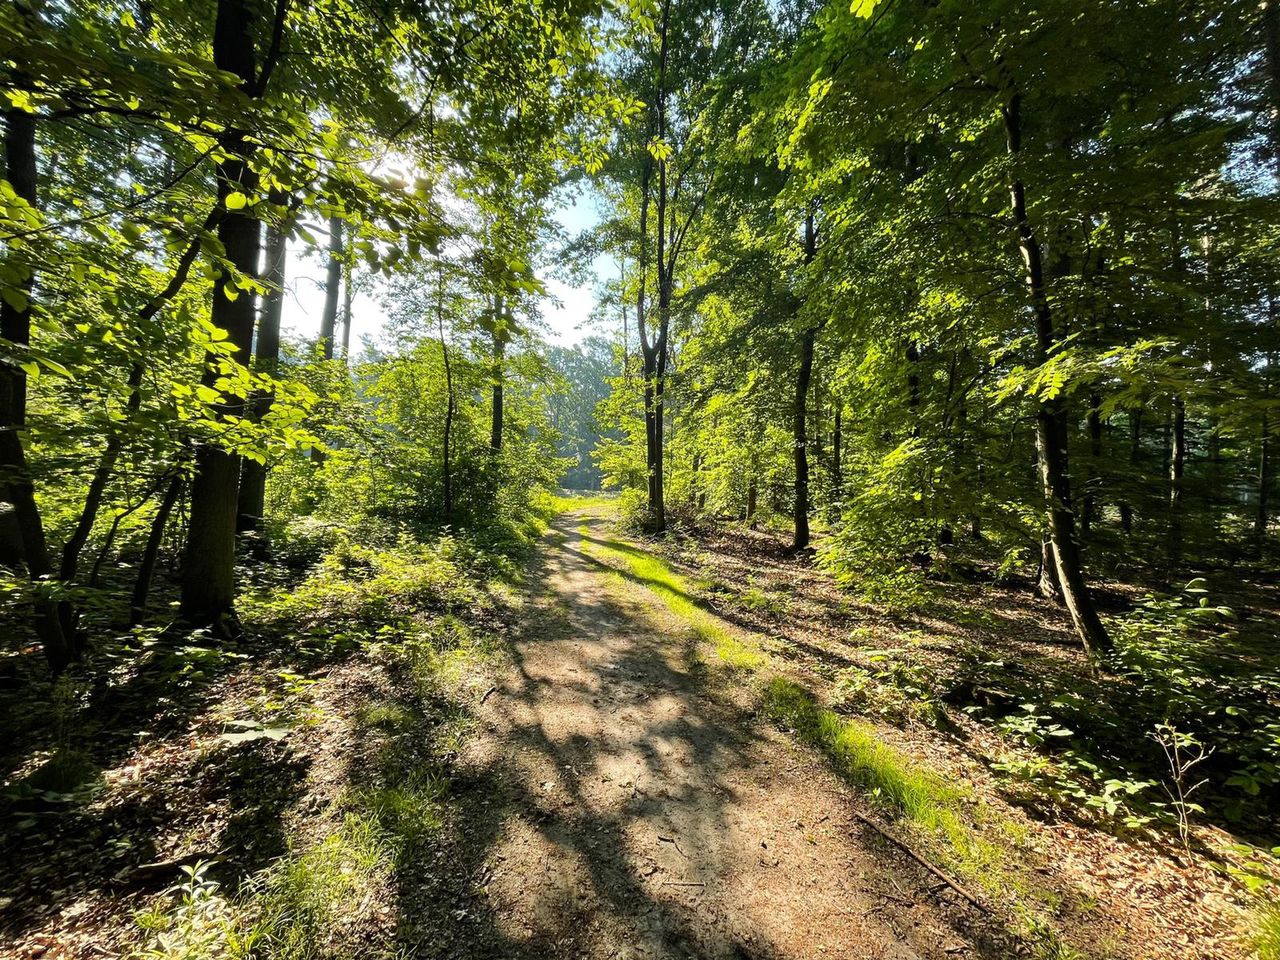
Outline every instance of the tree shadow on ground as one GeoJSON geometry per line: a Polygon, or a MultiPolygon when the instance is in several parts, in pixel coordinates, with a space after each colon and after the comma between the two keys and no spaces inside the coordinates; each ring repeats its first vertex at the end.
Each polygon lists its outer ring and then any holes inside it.
{"type": "MultiPolygon", "coordinates": [[[[397,949],[411,957],[542,958],[577,956],[743,958],[794,956],[794,945],[777,942],[763,918],[717,889],[733,866],[724,860],[731,807],[778,744],[763,737],[751,716],[710,688],[700,646],[690,633],[674,636],[653,621],[653,609],[615,594],[578,592],[564,607],[539,609],[511,650],[511,674],[476,717],[479,752],[451,773],[446,829],[428,843],[407,848],[396,863],[397,949]],[[548,666],[571,661],[560,654],[576,643],[591,648],[566,673],[548,666]],[[577,704],[608,719],[597,728],[575,716],[577,704]]],[[[931,882],[872,841],[884,872],[854,878],[862,884],[847,906],[866,908],[867,924],[883,934],[882,951],[900,939],[919,951],[901,956],[943,956],[936,934],[912,929],[911,902],[902,903],[900,880],[927,891],[931,882]]],[[[980,956],[1006,956],[1008,943],[961,908],[937,906],[980,956]]],[[[430,738],[442,708],[414,703],[405,684],[395,683],[400,707],[415,710],[421,720],[385,748],[430,738]]],[[[566,545],[573,534],[561,528],[565,543],[552,562],[595,572],[616,572],[597,558],[566,545]]],[[[541,585],[557,572],[544,563],[529,578],[541,585]]],[[[357,777],[388,765],[361,763],[357,777]]],[[[797,909],[794,903],[775,903],[768,911],[797,909]]],[[[647,577],[623,577],[644,587],[647,577]]]]}

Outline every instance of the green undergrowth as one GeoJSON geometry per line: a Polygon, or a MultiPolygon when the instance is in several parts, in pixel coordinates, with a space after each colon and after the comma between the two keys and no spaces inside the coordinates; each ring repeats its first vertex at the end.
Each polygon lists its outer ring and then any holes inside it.
{"type": "Polygon", "coordinates": [[[397,874],[429,860],[452,820],[448,797],[451,762],[471,728],[471,711],[486,666],[501,654],[501,642],[471,621],[487,612],[486,590],[475,565],[462,562],[450,544],[414,544],[376,550],[344,545],[318,562],[297,592],[251,608],[257,629],[283,628],[293,617],[297,629],[318,633],[322,628],[345,637],[384,681],[371,686],[347,718],[357,755],[346,758],[352,774],[328,809],[319,814],[302,811],[285,819],[289,851],[269,867],[247,876],[220,880],[220,864],[198,864],[138,918],[139,944],[131,956],[136,960],[305,960],[324,957],[380,957],[395,954],[395,915],[378,911],[379,905],[394,899],[397,874]]]}
{"type": "Polygon", "coordinates": [[[557,494],[547,494],[547,505],[557,514],[571,511],[615,507],[619,501],[617,495],[601,492],[573,491],[562,491],[557,494]]]}
{"type": "Polygon", "coordinates": [[[1251,931],[1250,944],[1256,954],[1258,960],[1280,960],[1280,902],[1272,901],[1263,904],[1255,913],[1253,930],[1251,931]]]}
{"type": "Polygon", "coordinates": [[[701,641],[710,643],[726,666],[755,677],[765,716],[793,732],[800,740],[820,751],[839,775],[856,786],[881,813],[902,826],[945,869],[1007,906],[1015,931],[1036,957],[1067,959],[1077,955],[1060,939],[1048,917],[1062,904],[1058,896],[1035,885],[1017,866],[1018,849],[1027,843],[1024,831],[977,801],[970,793],[883,742],[872,725],[842,716],[822,706],[811,693],[795,681],[773,671],[768,653],[743,641],[693,597],[688,584],[660,555],[625,542],[593,536],[588,524],[579,528],[584,550],[618,570],[620,575],[651,590],[670,613],[689,623],[701,641]]]}

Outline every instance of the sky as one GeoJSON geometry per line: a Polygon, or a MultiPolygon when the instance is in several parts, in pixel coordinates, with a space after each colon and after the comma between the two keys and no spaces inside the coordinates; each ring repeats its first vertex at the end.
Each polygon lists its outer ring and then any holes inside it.
{"type": "MultiPolygon", "coordinates": [[[[568,346],[578,343],[592,331],[587,324],[596,301],[596,287],[610,268],[609,259],[602,257],[595,261],[584,284],[572,285],[551,275],[551,264],[537,270],[549,294],[540,304],[541,317],[547,325],[546,338],[552,343],[568,346]]],[[[324,299],[325,262],[317,253],[304,251],[299,243],[290,246],[286,272],[286,298],[281,322],[286,335],[315,338],[318,334],[324,299]]],[[[388,321],[387,312],[381,300],[382,290],[358,291],[352,301],[352,350],[357,351],[364,339],[381,344],[383,330],[388,321]]],[[[567,236],[573,236],[599,223],[600,215],[594,194],[580,195],[556,211],[555,218],[567,236]]],[[[323,246],[324,230],[316,229],[316,235],[323,246]]]]}

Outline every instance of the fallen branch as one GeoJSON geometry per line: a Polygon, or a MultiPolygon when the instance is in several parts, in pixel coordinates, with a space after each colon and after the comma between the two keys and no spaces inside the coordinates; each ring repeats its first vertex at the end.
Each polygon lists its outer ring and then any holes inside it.
{"type": "Polygon", "coordinates": [[[671,843],[682,856],[687,856],[674,838],[658,835],[658,841],[671,843]]]}
{"type": "Polygon", "coordinates": [[[496,690],[496,686],[491,686],[482,696],[480,700],[480,704],[483,705],[487,700],[496,690]]]}
{"type": "Polygon", "coordinates": [[[886,827],[879,824],[870,818],[855,812],[854,815],[857,820],[868,826],[900,848],[919,864],[974,906],[986,910],[983,903],[954,880],[918,853],[909,845],[886,827]]]}
{"type": "Polygon", "coordinates": [[[663,885],[679,886],[686,887],[706,887],[706,882],[694,882],[672,881],[663,881],[663,885]]]}

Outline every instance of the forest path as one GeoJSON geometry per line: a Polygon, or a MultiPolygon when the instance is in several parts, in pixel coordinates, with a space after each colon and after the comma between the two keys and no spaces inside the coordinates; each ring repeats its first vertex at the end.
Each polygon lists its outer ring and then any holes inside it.
{"type": "Polygon", "coordinates": [[[461,957],[705,958],[947,958],[992,956],[956,929],[963,912],[937,898],[936,883],[854,818],[852,793],[812,754],[751,712],[749,684],[726,684],[710,676],[694,633],[641,584],[615,575],[597,556],[608,542],[598,510],[560,515],[545,538],[532,577],[526,630],[514,643],[514,663],[479,710],[478,728],[461,758],[460,799],[472,885],[465,906],[432,924],[436,949],[461,957]]]}

